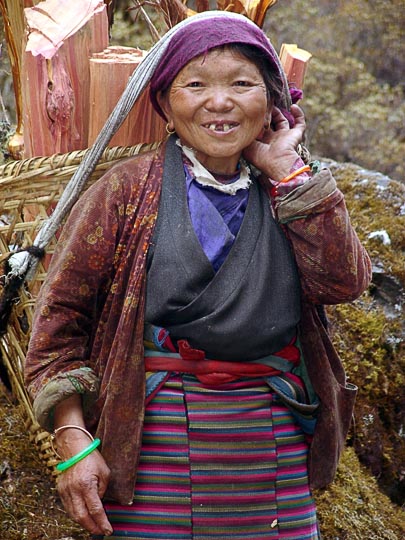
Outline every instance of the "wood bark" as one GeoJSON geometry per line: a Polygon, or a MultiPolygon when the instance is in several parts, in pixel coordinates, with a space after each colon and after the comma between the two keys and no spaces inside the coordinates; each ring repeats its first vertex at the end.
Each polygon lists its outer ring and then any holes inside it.
{"type": "Polygon", "coordinates": [[[40,55],[34,57],[29,51],[22,54],[22,84],[24,131],[24,157],[45,156],[57,153],[63,153],[86,148],[88,139],[89,97],[89,57],[95,52],[102,51],[108,44],[108,21],[106,9],[94,15],[83,28],[67,39],[55,55],[49,61],[40,55]]]}
{"type": "Polygon", "coordinates": [[[287,44],[283,43],[279,54],[280,60],[286,74],[288,82],[301,90],[304,85],[305,75],[310,60],[312,56],[308,51],[298,48],[296,44],[287,44]]]}
{"type": "MultiPolygon", "coordinates": [[[[140,62],[145,52],[137,48],[109,46],[104,52],[94,54],[90,60],[90,113],[88,146],[91,146],[124,90],[129,78],[140,62]]],[[[140,143],[149,143],[159,141],[165,137],[165,123],[162,119],[154,110],[150,102],[147,88],[140,97],[124,122],[112,139],[109,146],[130,146],[140,143]]]]}

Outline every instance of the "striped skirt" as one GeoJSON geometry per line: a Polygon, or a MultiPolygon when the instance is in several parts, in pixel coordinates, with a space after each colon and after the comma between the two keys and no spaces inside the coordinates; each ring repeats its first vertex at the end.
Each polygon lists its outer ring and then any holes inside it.
{"type": "Polygon", "coordinates": [[[243,380],[208,388],[191,375],[173,375],[148,405],[146,412],[141,457],[132,507],[106,503],[106,511],[115,532],[110,539],[163,540],[267,540],[282,539],[295,540],[319,540],[315,506],[308,486],[307,469],[307,445],[303,434],[286,408],[263,381],[258,379],[243,380]]]}

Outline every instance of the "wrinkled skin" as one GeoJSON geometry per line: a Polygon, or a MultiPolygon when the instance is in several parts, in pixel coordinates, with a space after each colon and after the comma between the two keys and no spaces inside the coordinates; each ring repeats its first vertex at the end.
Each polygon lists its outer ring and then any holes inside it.
{"type": "Polygon", "coordinates": [[[288,175],[298,156],[295,149],[302,138],[305,127],[304,115],[299,107],[293,106],[291,111],[295,119],[295,127],[290,130],[288,122],[278,109],[268,100],[264,80],[257,66],[239,54],[232,50],[218,51],[214,49],[205,55],[192,60],[179,72],[167,93],[158,96],[159,103],[166,116],[170,129],[175,129],[183,144],[194,149],[199,160],[210,171],[228,174],[233,173],[242,154],[266,175],[277,182],[288,175]],[[271,122],[275,130],[263,129],[271,122]],[[259,138],[261,143],[255,142],[259,138]]]}

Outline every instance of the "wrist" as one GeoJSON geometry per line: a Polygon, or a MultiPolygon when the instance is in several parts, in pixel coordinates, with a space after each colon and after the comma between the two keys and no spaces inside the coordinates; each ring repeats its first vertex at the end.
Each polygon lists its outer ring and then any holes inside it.
{"type": "Polygon", "coordinates": [[[81,461],[92,453],[100,446],[101,442],[99,438],[95,438],[90,444],[68,459],[62,462],[57,464],[56,469],[61,472],[65,471],[71,467],[75,465],[81,461]]]}
{"type": "Polygon", "coordinates": [[[54,409],[54,427],[56,432],[60,426],[73,425],[83,427],[85,426],[82,404],[82,396],[79,394],[74,394],[59,402],[54,409]]]}
{"type": "Polygon", "coordinates": [[[56,442],[57,452],[61,459],[68,459],[73,455],[80,451],[87,446],[93,441],[84,435],[75,434],[70,436],[65,434],[57,437],[56,442]]]}
{"type": "Polygon", "coordinates": [[[293,190],[302,185],[312,176],[311,168],[309,165],[305,165],[301,158],[298,158],[294,164],[289,174],[280,180],[275,182],[269,179],[272,186],[270,193],[273,198],[286,195],[293,190]]]}
{"type": "Polygon", "coordinates": [[[287,159],[279,160],[275,160],[270,163],[268,169],[261,171],[269,178],[270,182],[277,183],[281,181],[286,177],[292,172],[300,167],[304,164],[302,160],[298,154],[293,154],[287,159]]]}
{"type": "Polygon", "coordinates": [[[64,425],[56,429],[52,436],[52,440],[55,441],[57,448],[57,453],[61,459],[67,459],[81,450],[94,440],[93,436],[83,427],[79,425],[64,425]]]}

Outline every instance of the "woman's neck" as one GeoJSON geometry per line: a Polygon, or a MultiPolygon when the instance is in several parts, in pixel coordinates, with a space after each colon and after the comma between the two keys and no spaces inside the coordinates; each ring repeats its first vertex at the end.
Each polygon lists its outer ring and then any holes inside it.
{"type": "Polygon", "coordinates": [[[223,184],[228,184],[232,183],[238,179],[240,175],[240,173],[239,169],[234,172],[229,174],[214,172],[216,171],[209,170],[209,171],[215,179],[219,182],[223,184]]]}

